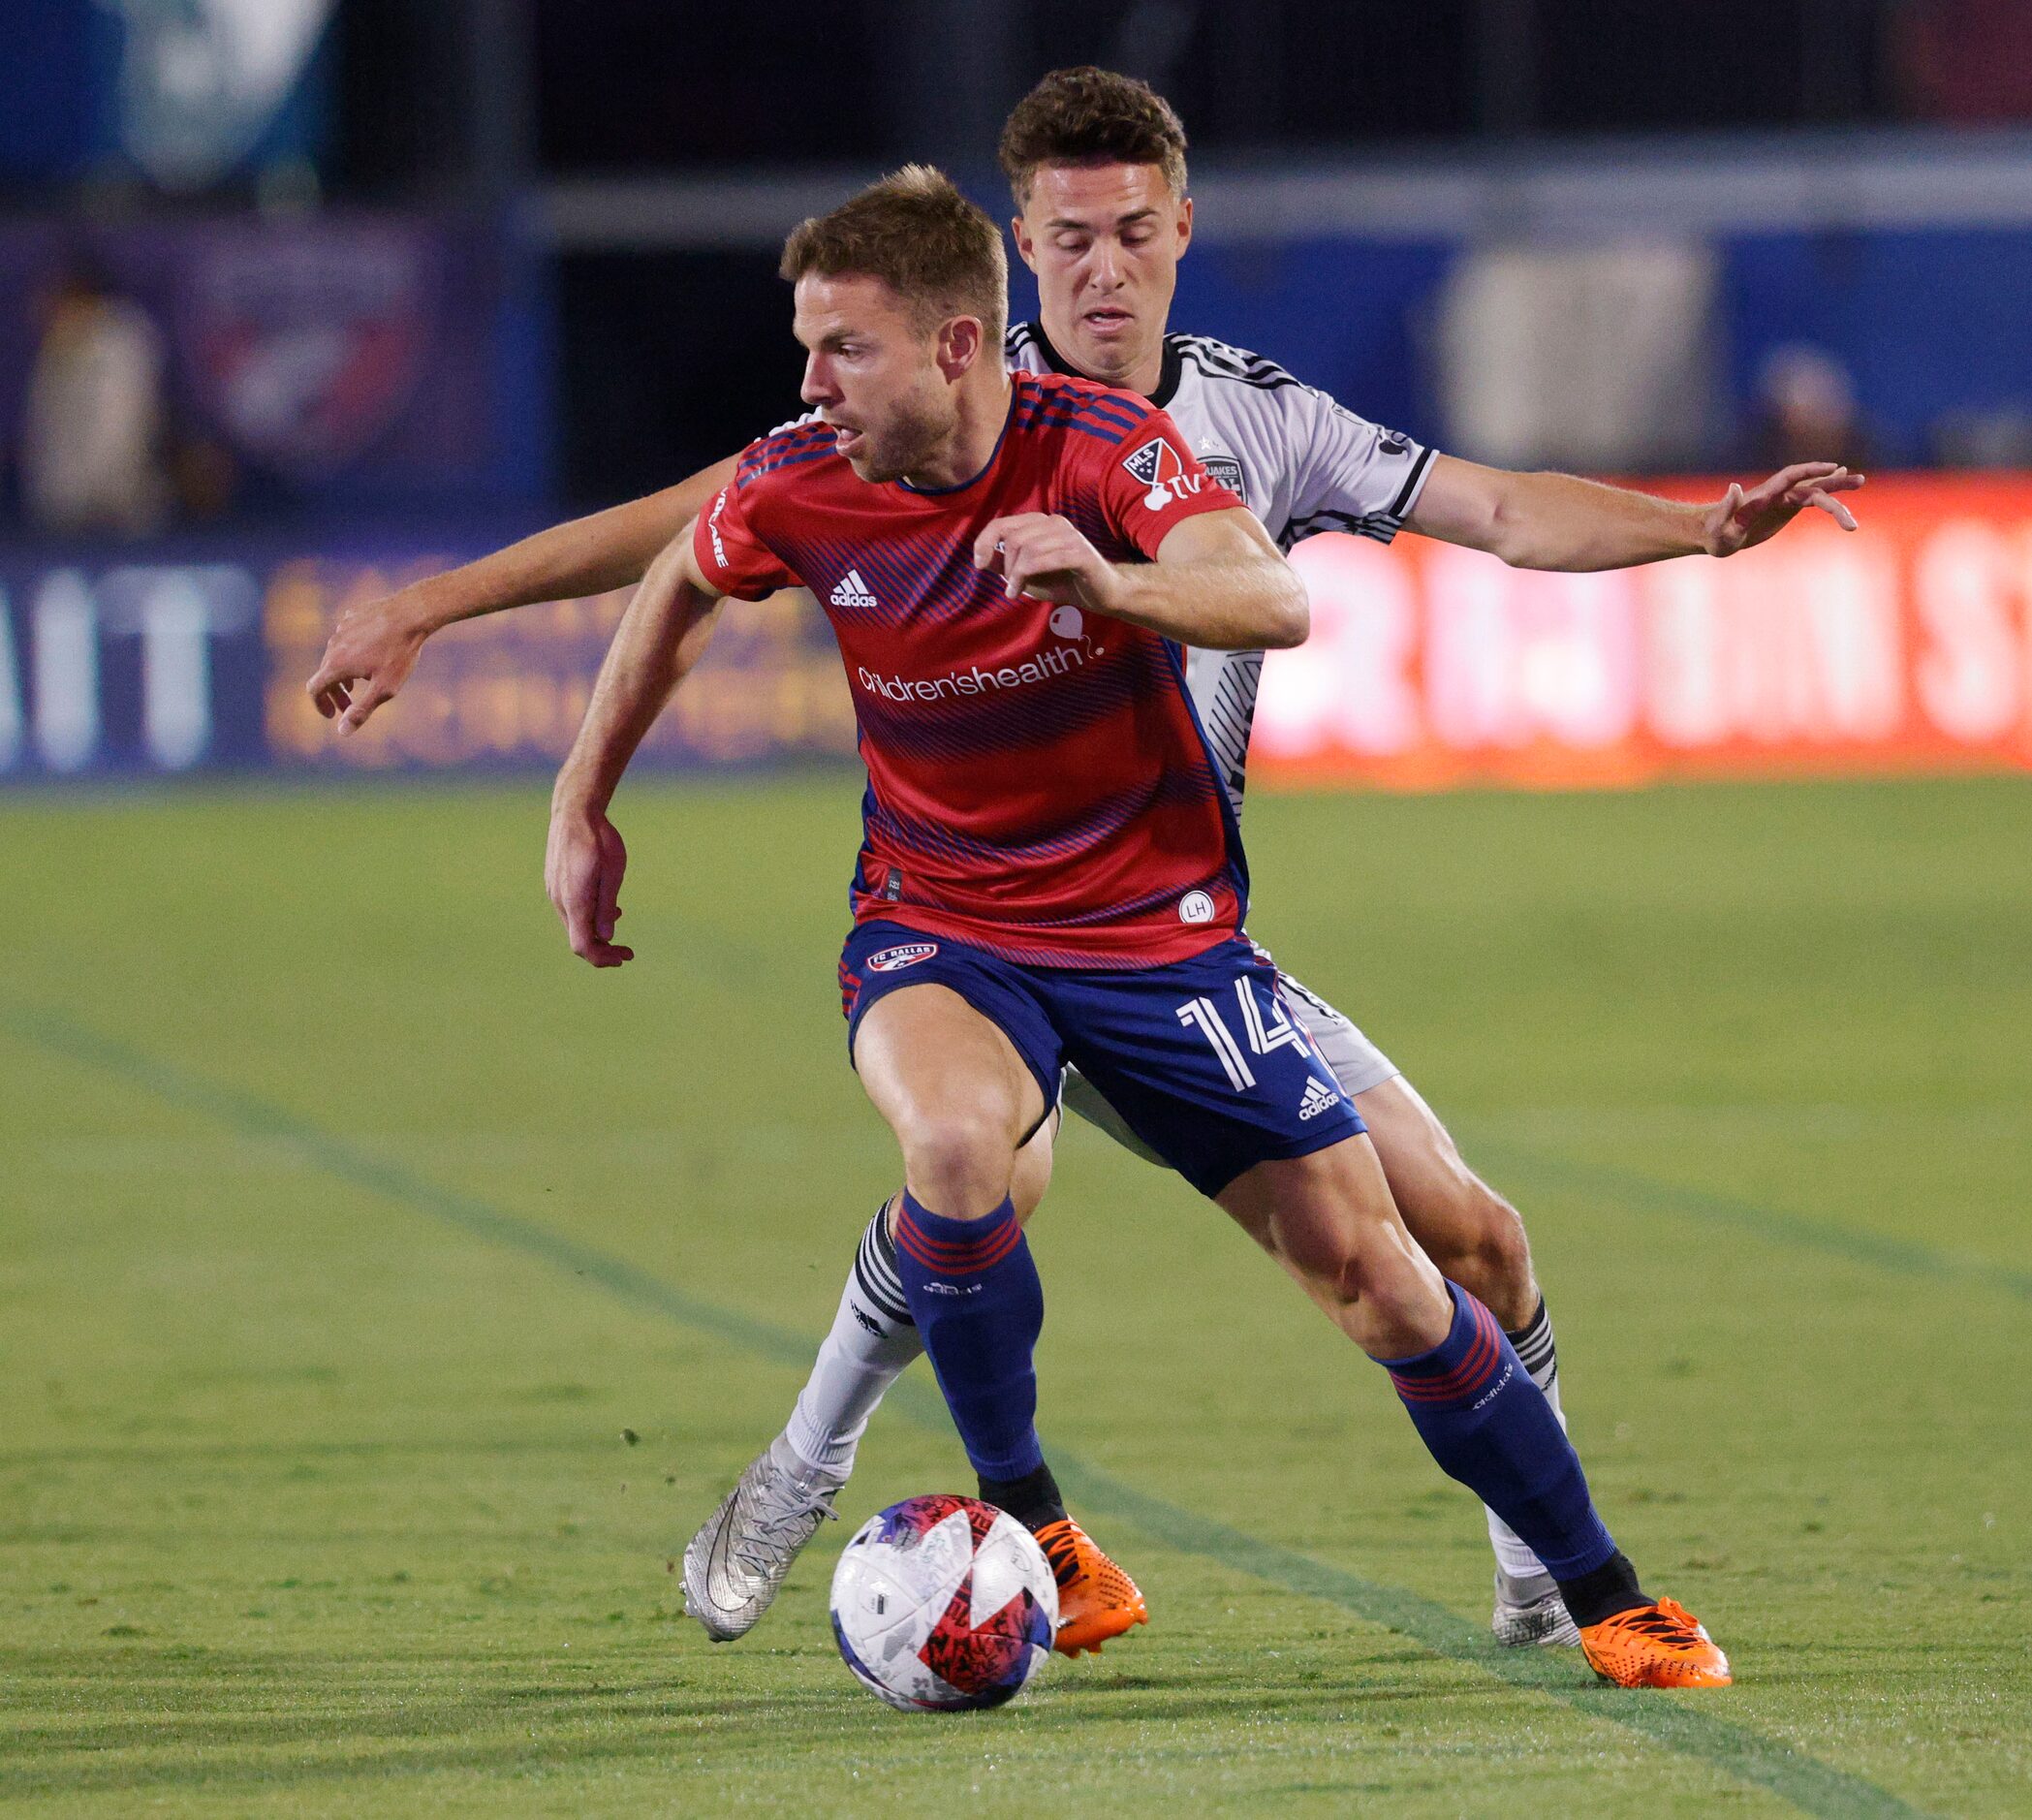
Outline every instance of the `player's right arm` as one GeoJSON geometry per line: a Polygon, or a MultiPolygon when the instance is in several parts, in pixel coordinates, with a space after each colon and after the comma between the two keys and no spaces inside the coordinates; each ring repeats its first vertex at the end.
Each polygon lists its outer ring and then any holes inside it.
{"type": "Polygon", "coordinates": [[[721,591],[704,581],[693,551],[695,518],[688,520],[650,565],[619,626],[600,671],[583,721],[553,789],[546,860],[546,890],[565,925],[573,951],[596,967],[617,966],[634,957],[632,950],[612,943],[627,852],[607,812],[625,769],[672,693],[703,653],[721,604],[721,591]]]}
{"type": "Polygon", "coordinates": [[[736,458],[729,457],[668,488],[542,531],[482,558],[342,611],[307,689],[322,715],[337,719],[341,736],[356,730],[405,684],[429,636],[458,621],[526,605],[600,594],[640,582],[654,559],[733,477],[736,458]]]}
{"type": "Polygon", "coordinates": [[[1125,442],[1130,453],[1079,451],[1086,462],[1074,495],[1144,561],[1120,563],[1107,559],[1083,532],[1062,514],[1029,513],[994,519],[977,535],[973,554],[978,568],[1004,576],[1007,594],[1079,605],[1200,648],[1241,650],[1283,648],[1303,643],[1309,631],[1309,607],[1303,583],[1240,499],[1212,480],[1165,411],[1146,411],[1125,442]]]}
{"type": "Polygon", "coordinates": [[[1251,513],[1237,505],[1186,518],[1166,531],[1148,562],[1118,565],[1104,558],[1085,535],[1061,515],[1027,514],[992,520],[978,535],[973,552],[977,567],[1004,576],[1007,593],[1054,602],[1074,603],[1200,648],[1251,650],[1288,647],[1303,643],[1309,631],[1309,605],[1304,585],[1251,513]]]}

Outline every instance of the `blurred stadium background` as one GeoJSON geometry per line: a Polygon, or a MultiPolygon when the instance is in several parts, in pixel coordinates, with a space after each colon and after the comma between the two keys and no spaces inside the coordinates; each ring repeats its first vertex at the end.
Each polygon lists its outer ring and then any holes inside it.
{"type": "MultiPolygon", "coordinates": [[[[338,745],[297,696],[336,602],[497,543],[556,514],[662,486],[792,414],[797,365],[772,264],[786,226],[889,164],[932,156],[1005,214],[988,155],[1005,108],[1047,66],[1090,58],[1145,75],[1178,102],[1193,135],[1200,229],[1173,322],[1264,351],[1369,416],[1470,457],[1677,481],[1826,454],[1872,471],[1867,538],[1799,535],[1745,563],[1579,580],[1514,575],[1457,550],[1321,541],[1305,557],[1322,611],[1312,645],[1272,665],[1259,737],[1266,770],[1392,783],[1626,781],[1664,773],[2021,765],[2032,752],[2032,8],[1994,0],[1432,0],[1418,6],[1194,5],[1193,0],[790,0],[756,10],[642,0],[9,0],[0,83],[1,776],[16,779],[234,769],[541,767],[563,751],[617,601],[525,614],[441,640],[398,712],[338,745]]],[[[822,626],[794,603],[720,643],[717,680],[672,715],[653,757],[680,767],[846,753],[851,720],[822,626]]]]}

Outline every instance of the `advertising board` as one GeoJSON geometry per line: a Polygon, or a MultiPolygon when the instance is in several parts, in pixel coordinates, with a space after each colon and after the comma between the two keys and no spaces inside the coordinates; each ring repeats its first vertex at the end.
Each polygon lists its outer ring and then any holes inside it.
{"type": "MultiPolygon", "coordinates": [[[[1294,552],[1313,596],[1312,639],[1266,661],[1251,763],[1258,782],[1402,789],[1631,786],[1662,778],[1922,771],[2032,767],[2032,478],[1876,479],[1858,502],[1864,529],[1849,536],[1812,515],[1770,544],[1723,563],[1695,559],[1588,576],[1538,574],[1406,534],[1391,546],[1330,535],[1294,552]]],[[[471,622],[435,638],[400,697],[354,738],[337,740],[301,691],[340,610],[487,549],[499,536],[401,537],[360,528],[316,539],[208,542],[133,551],[0,549],[0,780],[49,779],[246,768],[321,774],[547,769],[567,750],[626,596],[556,603],[471,622]]],[[[727,608],[705,662],[652,733],[641,762],[673,769],[852,758],[854,712],[828,625],[807,596],[791,593],[727,608]]],[[[1712,496],[1711,483],[1684,483],[1688,497],[1712,496]]]]}
{"type": "MultiPolygon", "coordinates": [[[[1254,731],[1251,774],[1284,781],[1422,789],[1473,784],[1565,787],[1636,784],[1663,777],[1926,770],[2032,765],[2032,480],[1914,477],[1874,480],[1855,503],[1864,528],[1850,536],[1812,513],[1771,543],[1720,563],[1697,558],[1585,576],[1514,571],[1480,554],[1407,535],[1389,547],[1344,537],[1316,538],[1294,552],[1313,597],[1313,633],[1306,645],[1268,657],[1254,731]]],[[[1715,497],[1720,484],[1682,483],[1686,497],[1715,497]]]]}

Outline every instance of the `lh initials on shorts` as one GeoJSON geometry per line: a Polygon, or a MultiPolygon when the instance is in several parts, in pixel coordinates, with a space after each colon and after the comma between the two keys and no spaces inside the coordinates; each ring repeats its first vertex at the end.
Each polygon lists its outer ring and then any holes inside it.
{"type": "MultiPolygon", "coordinates": [[[[1213,999],[1202,995],[1177,1007],[1175,1015],[1183,1025],[1199,1028],[1220,1061],[1233,1089],[1238,1093],[1256,1086],[1255,1077],[1242,1051],[1213,999]]],[[[1287,1045],[1303,1050],[1307,1042],[1302,1032],[1291,1023],[1273,992],[1268,1002],[1268,1022],[1247,978],[1237,978],[1234,984],[1249,1051],[1260,1057],[1287,1045]]]]}

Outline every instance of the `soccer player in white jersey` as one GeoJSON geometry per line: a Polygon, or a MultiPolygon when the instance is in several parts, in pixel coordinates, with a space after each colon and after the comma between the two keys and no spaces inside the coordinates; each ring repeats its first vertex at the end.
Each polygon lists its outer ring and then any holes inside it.
{"type": "MultiPolygon", "coordinates": [[[[1177,265],[1192,236],[1183,130],[1169,105],[1141,82],[1096,69],[1050,74],[1011,114],[1000,152],[1016,200],[1015,243],[1039,279],[1042,321],[1010,330],[1011,365],[1072,372],[1141,393],[1167,409],[1208,469],[1242,497],[1284,548],[1328,529],[1390,540],[1401,528],[1490,552],[1514,566],[1583,572],[1688,555],[1726,556],[1771,537],[1804,508],[1855,524],[1838,496],[1862,483],[1833,463],[1800,464],[1707,505],[1687,505],[1555,474],[1508,473],[1451,458],[1367,422],[1266,360],[1204,337],[1166,333],[1177,265]]],[[[863,1234],[835,1320],[786,1429],[751,1465],[686,1552],[687,1605],[716,1638],[741,1635],[759,1619],[845,1481],[871,1409],[922,1349],[904,1306],[885,1208],[863,1234]]],[[[309,687],[322,711],[355,728],[400,688],[432,631],[482,612],[626,586],[733,474],[731,458],[667,490],[544,532],[484,559],[344,612],[309,687]]],[[[1401,1074],[1344,1015],[1287,975],[1285,988],[1368,1127],[1405,1224],[1444,1273],[1489,1306],[1556,1410],[1559,1392],[1553,1338],[1518,1213],[1465,1164],[1444,1126],[1401,1074]]],[[[1061,1572],[1065,1648],[1096,1647],[1145,1616],[1135,1585],[1068,1519],[1051,1487],[1027,1514],[1061,1572]]],[[[1578,1634],[1548,1575],[1491,1512],[1496,1565],[1493,1632],[1505,1644],[1576,1644],[1578,1634]]],[[[1239,810],[1261,653],[1190,652],[1189,683],[1239,810]]],[[[1053,1120],[1025,1151],[1013,1198],[1026,1219],[1048,1182],[1053,1120]]],[[[1137,1149],[1126,1126],[1085,1083],[1069,1078],[1064,1102],[1137,1149]]],[[[611,943],[618,908],[609,891],[600,905],[599,941],[611,943]]]]}

